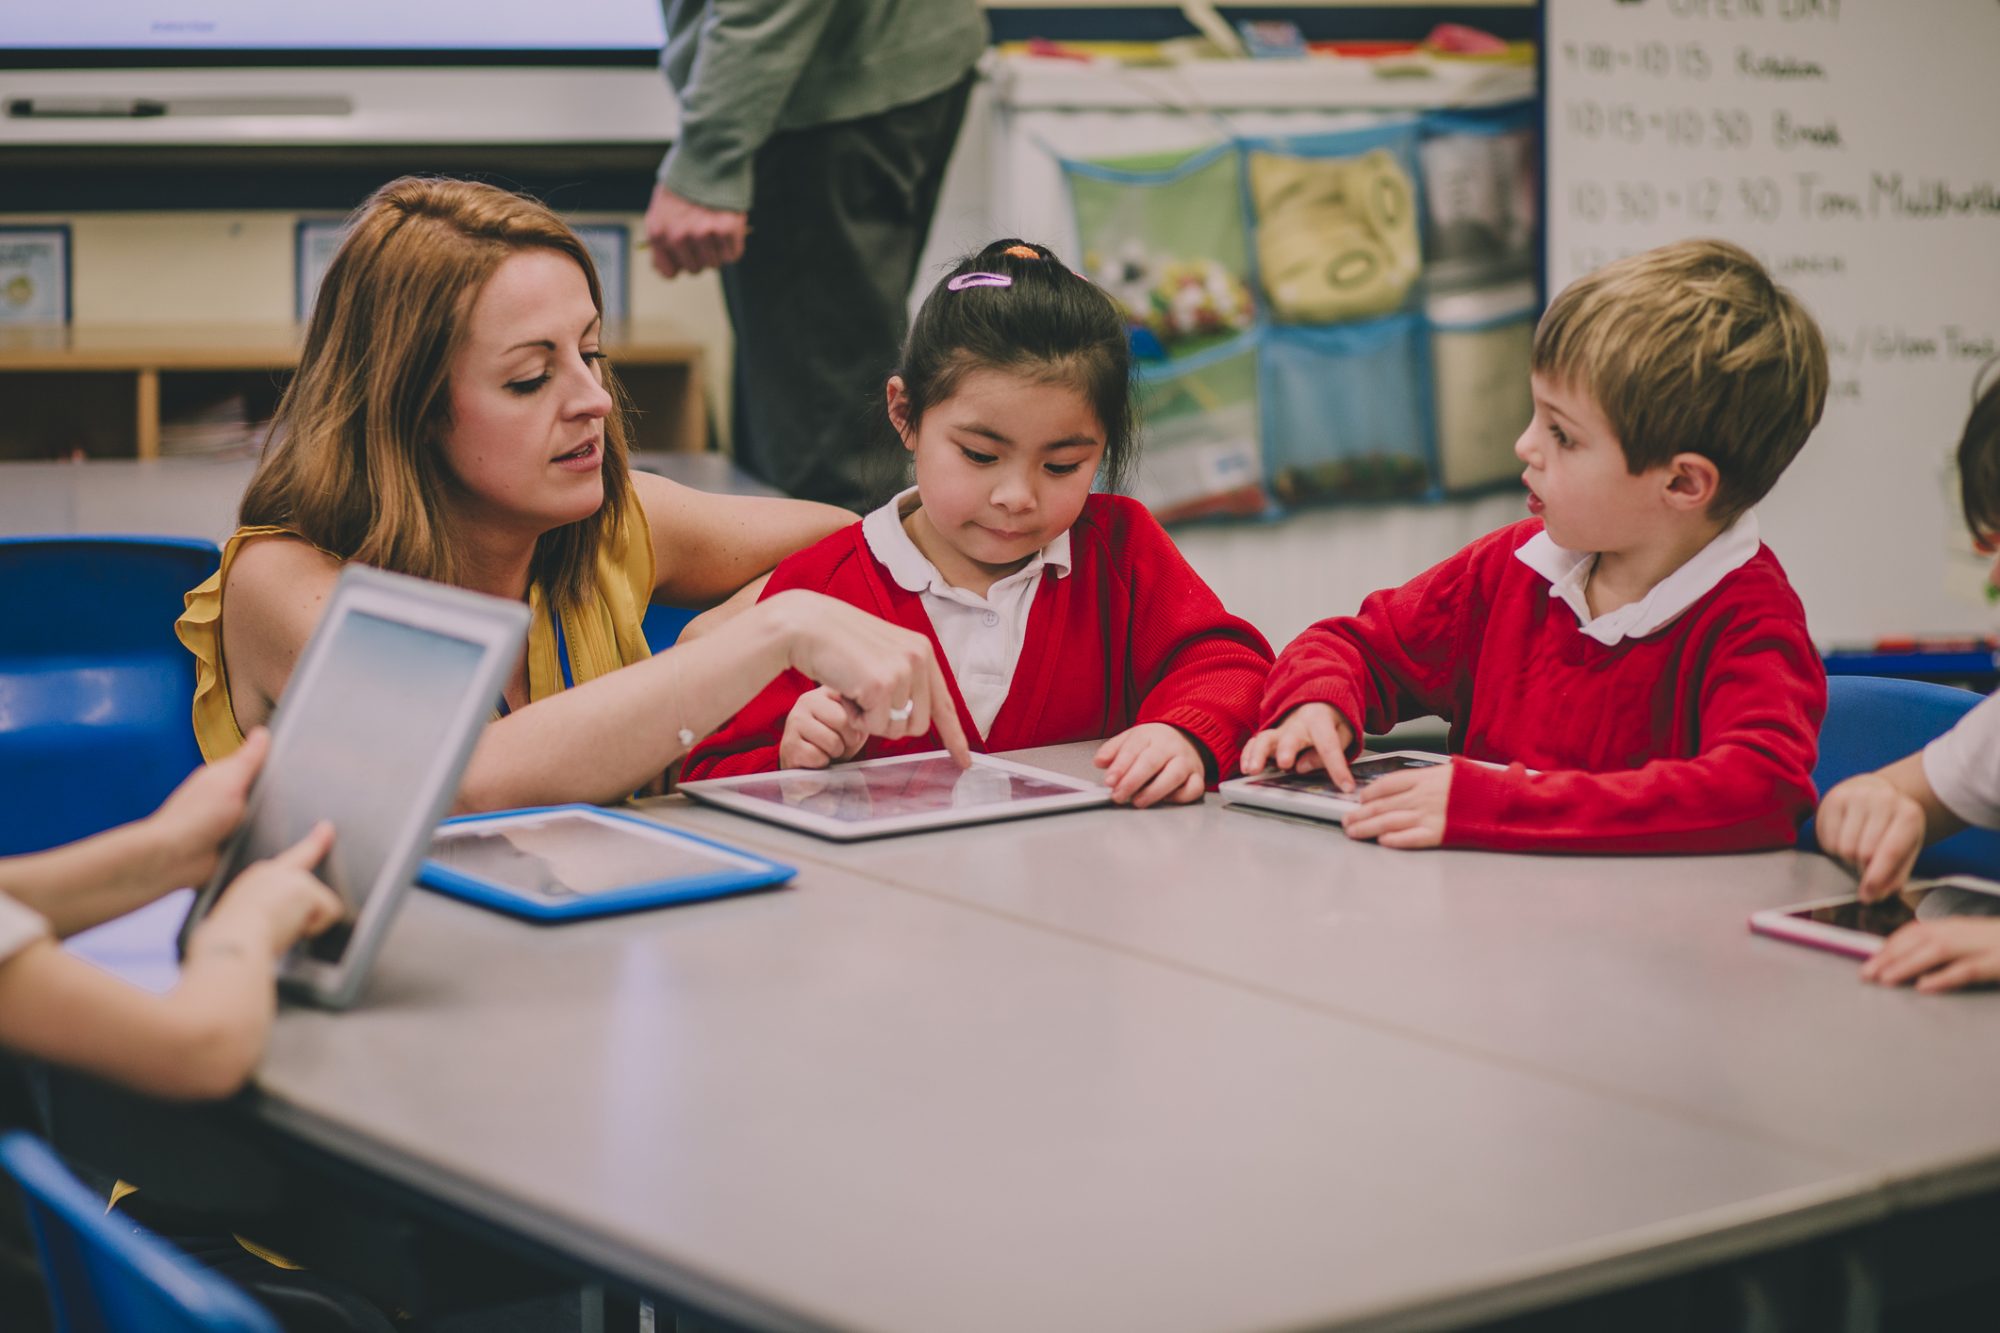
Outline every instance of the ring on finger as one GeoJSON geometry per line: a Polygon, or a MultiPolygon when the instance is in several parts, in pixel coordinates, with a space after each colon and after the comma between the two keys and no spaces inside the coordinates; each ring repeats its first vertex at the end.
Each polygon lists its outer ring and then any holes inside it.
{"type": "Polygon", "coordinates": [[[915,707],[914,699],[908,699],[900,706],[891,708],[888,712],[888,717],[891,722],[900,723],[907,721],[912,717],[915,707]]]}

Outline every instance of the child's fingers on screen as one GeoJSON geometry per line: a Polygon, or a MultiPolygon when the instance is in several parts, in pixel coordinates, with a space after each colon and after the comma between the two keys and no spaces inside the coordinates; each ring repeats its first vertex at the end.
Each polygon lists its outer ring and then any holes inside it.
{"type": "Polygon", "coordinates": [[[1376,778],[1360,789],[1357,797],[1363,805],[1383,802],[1412,791],[1423,783],[1428,775],[1429,770],[1401,770],[1384,774],[1376,778]]]}
{"type": "Polygon", "coordinates": [[[301,840],[270,858],[273,864],[310,872],[325,857],[334,839],[334,829],[330,822],[321,820],[301,840]]]}
{"type": "Polygon", "coordinates": [[[1937,993],[1956,989],[1973,984],[1990,983],[1993,979],[1992,973],[1983,973],[1976,959],[1961,958],[1918,979],[1915,989],[1924,993],[1937,993]]]}
{"type": "Polygon", "coordinates": [[[1900,985],[1940,966],[1949,959],[1949,950],[1932,935],[1926,934],[1884,962],[1878,971],[1876,979],[1887,985],[1900,985]]]}
{"type": "Polygon", "coordinates": [[[340,920],[344,914],[344,905],[338,895],[315,878],[308,876],[304,887],[308,895],[307,908],[302,928],[303,934],[316,936],[340,920]]]}
{"type": "Polygon", "coordinates": [[[1329,715],[1315,715],[1308,720],[1307,726],[1312,748],[1316,751],[1321,762],[1338,787],[1345,791],[1352,791],[1354,784],[1345,757],[1345,745],[1337,725],[1329,715]]]}
{"type": "Polygon", "coordinates": [[[1865,858],[1857,887],[1858,897],[1870,902],[1885,898],[1902,886],[1915,859],[1915,848],[1902,846],[1888,836],[1878,836],[1856,854],[1865,858]]]}

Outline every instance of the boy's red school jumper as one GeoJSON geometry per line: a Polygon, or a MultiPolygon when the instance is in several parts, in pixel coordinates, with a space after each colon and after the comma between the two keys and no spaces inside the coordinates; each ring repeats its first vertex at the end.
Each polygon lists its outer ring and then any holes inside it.
{"type": "MultiPolygon", "coordinates": [[[[1230,777],[1253,725],[1272,654],[1267,642],[1249,623],[1229,614],[1144,507],[1124,496],[1092,495],[1071,530],[1071,568],[1066,578],[1046,569],[1034,594],[1021,653],[1007,697],[983,738],[971,720],[919,594],[900,587],[871,552],[859,522],[784,560],[774,572],[762,596],[799,588],[825,593],[930,638],[971,748],[984,752],[1107,738],[1139,723],[1164,722],[1189,732],[1210,762],[1212,778],[1230,777]]],[[[809,677],[787,670],[687,757],[683,780],[776,770],[785,721],[798,696],[816,687],[809,677]]],[[[919,738],[871,738],[857,758],[874,758],[941,748],[934,730],[919,738]]]]}
{"type": "Polygon", "coordinates": [[[1328,619],[1308,629],[1281,654],[1266,686],[1261,726],[1271,726],[1301,703],[1328,702],[1361,732],[1380,733],[1404,718],[1434,714],[1450,722],[1450,750],[1469,758],[1513,766],[1503,770],[1454,764],[1443,841],[1446,846],[1577,852],[1731,852],[1790,846],[1816,799],[1811,777],[1826,700],[1824,669],[1807,633],[1803,608],[1773,554],[1764,546],[1661,629],[1607,646],[1582,632],[1577,616],[1515,552],[1542,529],[1541,519],[1530,519],[1490,534],[1405,585],[1369,596],[1356,616],[1328,619]]]}

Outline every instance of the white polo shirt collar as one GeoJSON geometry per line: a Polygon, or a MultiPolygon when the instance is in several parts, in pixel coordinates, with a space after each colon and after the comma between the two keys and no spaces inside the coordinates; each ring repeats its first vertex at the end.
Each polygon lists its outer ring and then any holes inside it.
{"type": "Polygon", "coordinates": [[[1516,558],[1551,582],[1551,594],[1564,602],[1577,616],[1581,632],[1606,646],[1650,635],[1665,627],[1758,553],[1761,541],[1755,512],[1745,512],[1642,598],[1593,619],[1584,592],[1596,553],[1571,551],[1556,545],[1543,530],[1515,551],[1516,558]]]}

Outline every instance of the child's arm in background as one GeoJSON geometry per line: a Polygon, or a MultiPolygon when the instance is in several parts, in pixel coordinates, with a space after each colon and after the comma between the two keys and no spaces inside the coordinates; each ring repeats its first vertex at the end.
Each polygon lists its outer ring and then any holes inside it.
{"type": "Polygon", "coordinates": [[[1132,500],[1104,504],[1108,542],[1129,599],[1129,660],[1123,665],[1139,694],[1133,726],[1106,741],[1096,755],[1118,800],[1138,805],[1198,799],[1204,786],[1234,774],[1243,743],[1254,726],[1261,693],[1273,657],[1266,639],[1248,622],[1231,614],[1188,563],[1155,518],[1132,500]]]}
{"type": "Polygon", "coordinates": [[[1253,772],[1288,753],[1297,772],[1326,767],[1338,780],[1346,778],[1345,760],[1359,750],[1363,732],[1380,734],[1408,717],[1435,715],[1454,721],[1470,682],[1482,616],[1477,590],[1494,577],[1492,561],[1510,559],[1521,538],[1511,526],[1481,539],[1403,585],[1369,595],[1356,615],[1326,619],[1302,632],[1279,656],[1263,692],[1258,732],[1244,751],[1244,771],[1253,772]],[[1323,755],[1319,747],[1337,733],[1344,747],[1341,754],[1323,755]],[[1337,714],[1339,727],[1330,727],[1309,705],[1323,705],[1337,714]]]}
{"type": "Polygon", "coordinates": [[[262,1054],[275,1008],[274,965],[300,938],[323,930],[341,916],[341,901],[311,873],[333,840],[331,827],[323,823],[301,842],[270,860],[252,865],[229,884],[190,941],[176,986],[164,996],[151,995],[64,951],[53,939],[38,939],[0,964],[0,1044],[35,1058],[69,1066],[154,1096],[184,1100],[228,1096],[242,1086],[262,1054]]]}
{"type": "Polygon", "coordinates": [[[1818,833],[1823,849],[1855,868],[1860,876],[1858,893],[1870,901],[1901,888],[1923,846],[1970,826],[2000,828],[2000,697],[1990,697],[1976,705],[1949,730],[1920,751],[1873,774],[1863,774],[1833,788],[1822,807],[1818,833]]]}
{"type": "Polygon", "coordinates": [[[59,938],[121,916],[181,887],[204,887],[215,872],[224,845],[240,823],[250,787],[269,749],[269,732],[260,726],[228,757],[194,770],[151,816],[56,849],[0,859],[0,891],[42,915],[59,938]]]}
{"type": "Polygon", "coordinates": [[[1823,669],[1801,619],[1749,614],[1731,617],[1722,611],[1700,680],[1698,753],[1690,759],[1655,759],[1635,769],[1603,773],[1556,771],[1531,774],[1519,765],[1500,770],[1461,761],[1452,764],[1444,845],[1502,850],[1596,852],[1738,852],[1789,847],[1814,802],[1811,775],[1826,698],[1823,669]]]}
{"type": "Polygon", "coordinates": [[[1903,888],[1924,845],[1967,827],[1934,792],[1924,772],[1923,754],[1910,755],[1877,772],[1858,775],[1834,786],[1820,803],[1815,830],[1822,852],[1848,865],[1858,876],[1857,892],[1864,901],[1876,901],[1903,888]]]}

